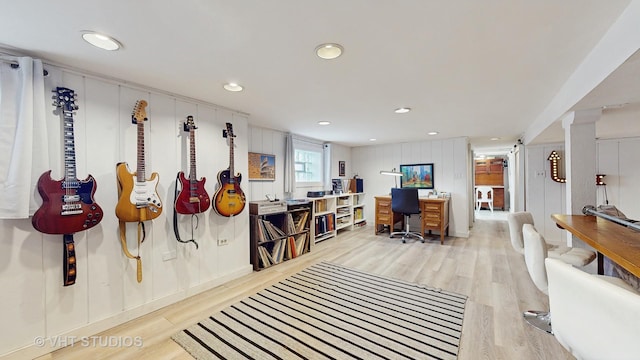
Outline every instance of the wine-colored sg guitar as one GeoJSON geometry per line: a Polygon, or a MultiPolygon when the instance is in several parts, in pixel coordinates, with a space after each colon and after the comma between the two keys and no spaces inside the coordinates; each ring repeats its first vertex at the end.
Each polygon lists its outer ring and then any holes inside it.
{"type": "Polygon", "coordinates": [[[187,120],[184,124],[184,131],[189,131],[190,147],[190,169],[188,179],[184,172],[180,171],[177,176],[181,186],[181,190],[176,199],[175,204],[175,211],[180,214],[195,214],[205,212],[210,206],[210,198],[204,187],[206,180],[203,176],[199,181],[196,174],[195,129],[197,129],[194,122],[193,116],[188,116],[187,120]]]}
{"type": "Polygon", "coordinates": [[[223,129],[223,137],[229,138],[230,153],[229,168],[221,171],[217,175],[219,186],[214,196],[214,209],[217,214],[227,217],[230,217],[241,213],[245,206],[246,202],[245,195],[240,186],[241,174],[234,175],[234,136],[231,122],[226,124],[226,131],[223,129]]]}
{"type": "Polygon", "coordinates": [[[63,286],[74,285],[76,278],[76,260],[73,234],[96,226],[103,219],[103,211],[93,198],[97,185],[95,179],[90,174],[85,180],[77,180],[76,175],[76,163],[73,112],[78,109],[76,102],[76,95],[73,90],[59,86],[54,91],[54,105],[62,113],[64,132],[63,140],[64,162],[64,178],[60,180],[52,180],[50,170],[42,174],[37,182],[37,189],[43,200],[43,204],[35,213],[32,219],[32,224],[35,229],[45,234],[62,234],[64,243],[63,252],[63,286]]]}
{"type": "Polygon", "coordinates": [[[43,200],[43,204],[35,213],[32,219],[32,223],[35,229],[46,234],[71,234],[88,229],[95,226],[102,220],[103,214],[102,210],[93,197],[97,187],[94,177],[90,175],[84,180],[77,180],[76,175],[76,163],[73,112],[79,108],[75,103],[76,95],[73,90],[61,87],[55,89],[54,105],[63,113],[64,133],[63,139],[64,161],[64,178],[60,180],[52,180],[50,170],[42,174],[38,181],[37,188],[43,200]]]}

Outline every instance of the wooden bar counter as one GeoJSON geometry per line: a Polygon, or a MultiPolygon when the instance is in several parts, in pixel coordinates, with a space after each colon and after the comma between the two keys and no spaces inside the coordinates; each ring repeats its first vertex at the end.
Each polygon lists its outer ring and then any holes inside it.
{"type": "Polygon", "coordinates": [[[568,230],[574,235],[595,249],[598,253],[598,273],[602,274],[602,256],[605,256],[625,269],[637,277],[640,277],[640,232],[634,230],[602,218],[590,215],[567,215],[553,214],[551,217],[556,223],[558,227],[568,230]]]}

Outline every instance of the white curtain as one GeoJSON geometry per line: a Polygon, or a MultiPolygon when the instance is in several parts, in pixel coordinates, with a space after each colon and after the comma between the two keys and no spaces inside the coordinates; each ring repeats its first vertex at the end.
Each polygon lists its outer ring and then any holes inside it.
{"type": "Polygon", "coordinates": [[[37,210],[41,201],[36,189],[37,181],[40,175],[49,168],[48,146],[46,122],[45,88],[42,62],[28,57],[15,57],[1,56],[0,61],[0,219],[14,219],[27,218],[37,210]],[[11,66],[11,64],[18,64],[17,68],[11,66]]]}
{"type": "Polygon", "coordinates": [[[290,199],[295,196],[295,152],[293,142],[293,137],[291,133],[288,133],[286,139],[285,149],[284,170],[284,190],[285,198],[290,199]]]}

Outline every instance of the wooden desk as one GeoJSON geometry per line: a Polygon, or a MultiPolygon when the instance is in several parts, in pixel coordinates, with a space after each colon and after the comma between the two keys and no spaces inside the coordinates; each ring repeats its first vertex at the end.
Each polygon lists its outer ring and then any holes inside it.
{"type": "MultiPolygon", "coordinates": [[[[421,221],[421,233],[424,237],[425,231],[429,231],[429,235],[434,230],[440,231],[440,241],[443,245],[444,237],[448,236],[449,216],[449,198],[429,199],[425,197],[420,197],[421,221]]],[[[391,195],[375,196],[375,234],[381,233],[381,227],[385,225],[389,226],[390,231],[393,231],[395,224],[399,222],[404,223],[403,215],[399,213],[394,213],[391,209],[391,195]]]]}
{"type": "Polygon", "coordinates": [[[564,215],[554,214],[550,217],[556,222],[558,227],[568,230],[574,235],[597,250],[598,254],[598,273],[602,274],[602,268],[603,262],[602,255],[607,257],[637,277],[640,277],[640,232],[635,231],[626,227],[598,217],[589,215],[564,215]]]}

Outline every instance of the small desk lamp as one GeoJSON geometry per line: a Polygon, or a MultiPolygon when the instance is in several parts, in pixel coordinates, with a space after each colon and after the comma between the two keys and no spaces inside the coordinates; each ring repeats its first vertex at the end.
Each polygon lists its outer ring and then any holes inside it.
{"type": "Polygon", "coordinates": [[[381,169],[380,174],[385,175],[394,176],[395,187],[397,188],[397,177],[401,177],[403,175],[401,172],[397,172],[395,167],[390,171],[382,170],[381,169]]]}

